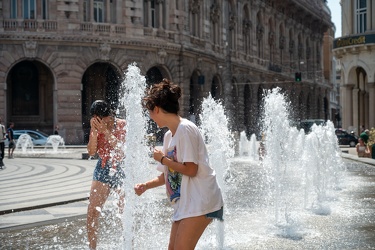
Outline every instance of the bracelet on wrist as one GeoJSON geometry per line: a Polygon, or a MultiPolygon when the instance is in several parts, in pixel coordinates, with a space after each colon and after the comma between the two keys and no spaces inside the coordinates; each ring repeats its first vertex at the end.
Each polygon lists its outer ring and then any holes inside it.
{"type": "Polygon", "coordinates": [[[160,162],[163,166],[164,165],[163,162],[163,158],[164,160],[165,156],[162,156],[160,162]]]}

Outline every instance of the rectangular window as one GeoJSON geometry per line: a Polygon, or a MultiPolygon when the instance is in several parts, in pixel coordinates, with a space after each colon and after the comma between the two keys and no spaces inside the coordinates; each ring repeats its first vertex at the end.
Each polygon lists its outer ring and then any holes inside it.
{"type": "Polygon", "coordinates": [[[12,0],[11,3],[11,17],[12,19],[16,19],[17,17],[17,0],[12,0]]]}
{"type": "Polygon", "coordinates": [[[356,10],[355,8],[356,14],[356,33],[362,33],[366,31],[367,27],[367,11],[366,0],[356,0],[356,10]]]}
{"type": "Polygon", "coordinates": [[[153,0],[151,2],[151,25],[154,29],[156,25],[155,18],[156,18],[155,13],[156,15],[155,8],[155,1],[153,0]]]}
{"type": "Polygon", "coordinates": [[[94,3],[94,21],[97,22],[101,23],[104,22],[104,0],[95,0],[94,3]]]}
{"type": "Polygon", "coordinates": [[[24,0],[23,3],[23,18],[26,19],[35,19],[36,17],[36,11],[35,0],[24,0]]]}
{"type": "Polygon", "coordinates": [[[48,20],[48,1],[46,0],[42,0],[42,19],[46,20],[47,18],[48,20]]]}

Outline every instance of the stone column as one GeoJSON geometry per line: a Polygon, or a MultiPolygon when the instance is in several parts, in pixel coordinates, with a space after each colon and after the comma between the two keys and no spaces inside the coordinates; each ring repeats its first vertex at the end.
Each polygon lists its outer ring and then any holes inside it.
{"type": "Polygon", "coordinates": [[[352,108],[352,99],[351,90],[353,86],[351,85],[340,86],[340,103],[342,108],[341,112],[342,116],[342,127],[345,129],[352,125],[352,120],[353,118],[352,113],[353,115],[352,108]]]}
{"type": "Polygon", "coordinates": [[[169,2],[172,2],[170,1],[165,1],[164,4],[165,14],[164,12],[165,28],[166,30],[170,30],[170,23],[172,23],[172,20],[170,18],[170,4],[173,4],[169,2]]]}
{"type": "Polygon", "coordinates": [[[43,0],[37,0],[35,3],[35,18],[36,20],[41,19],[42,19],[42,6],[41,1],[43,0]]]}
{"type": "Polygon", "coordinates": [[[364,118],[363,116],[364,123],[367,128],[369,128],[369,92],[365,92],[363,97],[364,99],[363,98],[364,108],[364,118]]]}
{"type": "Polygon", "coordinates": [[[22,0],[17,0],[17,18],[22,19],[23,19],[22,10],[22,0]]]}
{"type": "Polygon", "coordinates": [[[103,4],[105,4],[105,20],[103,20],[107,23],[111,23],[111,6],[110,1],[107,1],[103,4]]]}
{"type": "Polygon", "coordinates": [[[147,27],[152,27],[152,22],[151,18],[152,20],[151,9],[151,1],[146,1],[145,6],[146,12],[145,10],[145,15],[147,15],[147,27]]]}
{"type": "Polygon", "coordinates": [[[368,83],[369,89],[369,108],[368,113],[369,115],[368,120],[369,124],[369,128],[374,127],[375,127],[375,82],[371,82],[373,83],[368,83]]]}
{"type": "Polygon", "coordinates": [[[158,21],[157,28],[159,29],[163,29],[163,22],[164,14],[163,10],[164,4],[163,6],[164,3],[165,2],[160,0],[155,3],[158,5],[156,9],[157,9],[157,10],[158,16],[157,14],[158,21]]]}
{"type": "Polygon", "coordinates": [[[372,18],[373,20],[372,13],[372,4],[373,0],[367,0],[366,4],[367,8],[367,18],[366,22],[367,24],[366,31],[368,30],[372,30],[374,26],[372,24],[372,18]]]}
{"type": "Polygon", "coordinates": [[[359,90],[358,93],[358,117],[359,115],[358,119],[359,125],[365,125],[366,128],[366,124],[365,119],[366,115],[367,115],[365,111],[366,111],[365,95],[365,91],[363,90],[359,90]]]}
{"type": "Polygon", "coordinates": [[[360,125],[359,122],[359,90],[360,89],[356,88],[352,90],[352,108],[353,106],[352,113],[353,114],[352,125],[356,128],[356,132],[358,135],[360,131],[359,130],[360,125]]]}
{"type": "Polygon", "coordinates": [[[90,0],[89,11],[89,15],[88,22],[94,22],[94,0],[90,0]]]}
{"type": "Polygon", "coordinates": [[[351,4],[352,6],[352,1],[341,1],[342,7],[342,20],[341,22],[349,25],[343,25],[342,28],[342,36],[348,35],[354,33],[353,30],[353,25],[354,23],[352,9],[353,11],[351,4]]]}

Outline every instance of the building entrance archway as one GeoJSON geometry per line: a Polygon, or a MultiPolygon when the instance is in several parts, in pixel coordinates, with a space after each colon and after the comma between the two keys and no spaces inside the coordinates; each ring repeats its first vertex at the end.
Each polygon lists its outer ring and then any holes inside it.
{"type": "Polygon", "coordinates": [[[7,80],[7,92],[6,96],[7,100],[7,106],[6,110],[7,114],[7,122],[15,122],[15,129],[24,129],[39,130],[51,135],[53,133],[54,115],[53,113],[55,100],[53,99],[54,79],[51,70],[41,62],[25,60],[16,64],[10,71],[7,80]]]}
{"type": "Polygon", "coordinates": [[[112,109],[116,111],[119,105],[120,87],[123,80],[122,76],[118,70],[112,65],[108,63],[95,63],[88,68],[85,72],[82,79],[82,126],[84,133],[84,143],[88,142],[90,126],[90,108],[92,103],[96,100],[104,100],[110,104],[112,109]]]}

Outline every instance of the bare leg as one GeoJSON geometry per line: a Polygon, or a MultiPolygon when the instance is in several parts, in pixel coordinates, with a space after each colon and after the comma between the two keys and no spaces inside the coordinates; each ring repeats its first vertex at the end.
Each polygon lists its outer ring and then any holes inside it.
{"type": "Polygon", "coordinates": [[[89,245],[89,249],[96,249],[97,242],[98,224],[98,220],[100,213],[97,208],[101,210],[110,193],[110,189],[108,184],[105,184],[98,181],[93,181],[91,186],[89,202],[87,213],[87,230],[89,245]]]}
{"type": "Polygon", "coordinates": [[[213,219],[208,218],[204,215],[202,216],[194,217],[183,219],[174,223],[173,221],[170,237],[169,245],[168,250],[194,250],[195,246],[206,228],[210,223],[213,219]]]}

